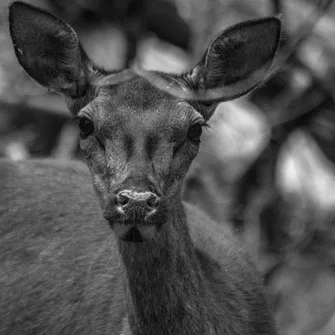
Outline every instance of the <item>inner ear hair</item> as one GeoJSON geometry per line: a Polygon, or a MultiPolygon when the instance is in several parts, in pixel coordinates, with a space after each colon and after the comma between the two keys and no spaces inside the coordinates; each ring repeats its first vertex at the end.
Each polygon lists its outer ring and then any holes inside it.
{"type": "Polygon", "coordinates": [[[200,61],[191,71],[182,76],[188,86],[193,90],[194,99],[198,100],[204,105],[210,106],[217,103],[237,98],[249,92],[264,80],[274,58],[280,39],[281,22],[278,18],[273,17],[243,22],[229,28],[217,35],[210,44],[200,61]]]}
{"type": "Polygon", "coordinates": [[[76,97],[84,95],[88,86],[90,67],[91,63],[82,48],[75,32],[72,27],[60,19],[49,13],[44,10],[23,2],[13,2],[9,7],[9,13],[10,33],[13,43],[16,56],[19,62],[27,73],[40,84],[50,90],[58,92],[70,97],[76,97]]]}

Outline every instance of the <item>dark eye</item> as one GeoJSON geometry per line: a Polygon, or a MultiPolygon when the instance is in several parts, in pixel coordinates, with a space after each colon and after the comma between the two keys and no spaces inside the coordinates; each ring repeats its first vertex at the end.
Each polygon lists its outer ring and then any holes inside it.
{"type": "Polygon", "coordinates": [[[189,129],[188,136],[190,139],[196,142],[199,142],[202,134],[202,125],[200,123],[196,123],[198,124],[195,124],[189,129]]]}
{"type": "Polygon", "coordinates": [[[93,133],[94,129],[94,125],[93,122],[89,119],[85,117],[79,117],[78,119],[78,123],[81,135],[87,136],[93,133]]]}

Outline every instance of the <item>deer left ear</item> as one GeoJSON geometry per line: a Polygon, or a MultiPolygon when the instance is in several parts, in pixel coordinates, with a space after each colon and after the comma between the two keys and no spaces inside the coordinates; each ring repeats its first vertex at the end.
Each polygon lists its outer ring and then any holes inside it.
{"type": "Polygon", "coordinates": [[[271,65],[280,40],[280,36],[281,24],[280,20],[274,17],[244,22],[233,26],[224,31],[213,40],[199,63],[190,73],[186,74],[187,79],[192,88],[194,95],[194,99],[208,107],[207,115],[203,115],[208,119],[211,116],[217,103],[237,98],[249,92],[258,85],[265,77],[271,65]]]}
{"type": "Polygon", "coordinates": [[[43,10],[20,1],[15,1],[9,5],[9,17],[10,31],[16,56],[20,64],[30,76],[40,84],[51,90],[62,93],[67,96],[74,97],[78,97],[83,96],[89,83],[88,81],[91,64],[85,53],[81,47],[77,36],[73,29],[67,24],[58,18],[50,14],[43,10]]]}

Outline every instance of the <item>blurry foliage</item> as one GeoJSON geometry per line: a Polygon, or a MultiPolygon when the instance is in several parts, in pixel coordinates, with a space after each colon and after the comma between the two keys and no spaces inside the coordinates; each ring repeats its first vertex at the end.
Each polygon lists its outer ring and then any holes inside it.
{"type": "MultiPolygon", "coordinates": [[[[335,115],[334,111],[335,93],[335,6],[330,1],[302,0],[125,0],[78,0],[74,1],[56,0],[32,0],[31,2],[50,10],[74,25],[86,50],[96,63],[110,69],[117,68],[133,62],[147,68],[180,72],[198,60],[207,44],[219,30],[241,21],[282,12],[284,32],[274,71],[269,80],[246,98],[220,105],[204,134],[198,158],[194,163],[185,184],[184,198],[198,205],[220,222],[229,220],[257,262],[272,295],[280,334],[294,335],[305,334],[329,335],[335,333],[335,227],[335,115]],[[317,6],[328,5],[326,12],[319,17],[317,6]]],[[[7,15],[7,0],[0,1],[0,155],[18,159],[39,156],[53,156],[62,159],[80,158],[77,130],[70,117],[61,98],[48,93],[27,77],[15,59],[8,32],[7,15]]]]}

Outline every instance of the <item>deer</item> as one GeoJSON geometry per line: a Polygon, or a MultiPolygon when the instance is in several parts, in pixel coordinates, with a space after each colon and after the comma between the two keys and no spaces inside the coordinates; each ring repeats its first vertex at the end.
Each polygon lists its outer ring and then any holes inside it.
{"type": "Polygon", "coordinates": [[[68,24],[46,11],[21,1],[14,1],[9,6],[9,25],[15,53],[20,65],[37,83],[64,96],[69,110],[77,121],[80,132],[80,145],[87,163],[47,159],[34,159],[23,161],[2,160],[0,164],[0,334],[120,334],[125,335],[264,334],[277,334],[270,300],[254,262],[227,225],[219,225],[193,206],[181,201],[181,187],[186,174],[199,149],[202,131],[218,103],[240,97],[262,83],[271,66],[280,38],[281,21],[274,16],[239,23],[218,34],[209,45],[202,58],[194,68],[182,74],[171,74],[140,69],[105,70],[97,67],[82,48],[75,32],[68,24]]]}

